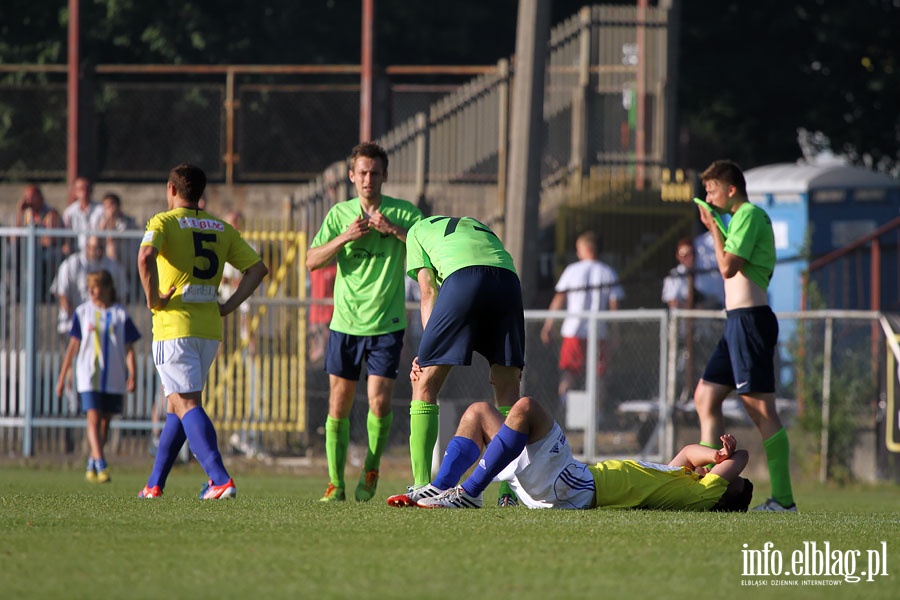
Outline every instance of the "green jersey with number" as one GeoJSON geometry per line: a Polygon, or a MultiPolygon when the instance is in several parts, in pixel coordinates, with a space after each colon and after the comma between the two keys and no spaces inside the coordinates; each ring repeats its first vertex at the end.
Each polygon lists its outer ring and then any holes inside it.
{"type": "Polygon", "coordinates": [[[763,289],[767,289],[775,266],[776,258],[773,227],[770,218],[763,209],[749,202],[745,202],[736,211],[729,222],[724,250],[742,258],[746,261],[742,269],[744,275],[763,289]]]}
{"type": "MultiPolygon", "coordinates": [[[[407,324],[405,304],[404,276],[406,245],[394,235],[383,234],[372,228],[364,237],[347,243],[338,251],[334,295],[334,311],[330,325],[331,330],[358,336],[373,336],[404,330],[407,324]]],[[[327,214],[320,229],[310,245],[316,247],[323,245],[344,232],[351,223],[362,214],[359,197],[335,204],[327,214]]],[[[382,196],[379,211],[391,222],[407,230],[421,218],[421,211],[408,201],[382,196]]]]}
{"type": "Polygon", "coordinates": [[[463,268],[473,266],[493,266],[516,272],[513,260],[499,239],[489,227],[470,217],[460,217],[434,216],[419,221],[407,234],[407,274],[415,280],[418,269],[425,267],[435,271],[439,285],[452,273],[463,268]]]}

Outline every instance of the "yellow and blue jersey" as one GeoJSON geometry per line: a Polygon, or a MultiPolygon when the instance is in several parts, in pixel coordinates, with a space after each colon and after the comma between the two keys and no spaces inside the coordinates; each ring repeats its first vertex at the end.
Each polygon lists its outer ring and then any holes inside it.
{"type": "Polygon", "coordinates": [[[639,508],[700,511],[705,511],[714,507],[728,487],[728,481],[715,474],[708,474],[701,478],[689,469],[650,462],[630,460],[607,460],[588,467],[594,476],[596,500],[596,507],[601,508],[639,508]]]}
{"type": "Polygon", "coordinates": [[[165,293],[174,285],[174,294],[163,309],[153,311],[153,336],[156,341],[193,337],[222,340],[222,319],[219,312],[218,289],[225,265],[229,263],[242,272],[260,260],[260,256],[229,223],[202,210],[183,208],[176,208],[153,216],[148,223],[141,245],[151,245],[159,251],[156,261],[159,274],[159,286],[161,293],[165,293]]]}

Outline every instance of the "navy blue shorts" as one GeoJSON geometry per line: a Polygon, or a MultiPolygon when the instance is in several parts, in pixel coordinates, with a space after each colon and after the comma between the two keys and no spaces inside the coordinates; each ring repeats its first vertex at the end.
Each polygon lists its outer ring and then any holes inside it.
{"type": "Polygon", "coordinates": [[[93,392],[80,392],[79,395],[82,411],[85,412],[92,409],[105,413],[120,414],[123,410],[123,405],[124,395],[91,391],[93,392]]]}
{"type": "Polygon", "coordinates": [[[474,266],[458,270],[446,278],[441,287],[433,310],[423,334],[418,351],[419,366],[446,365],[470,365],[473,351],[478,351],[492,364],[523,368],[525,349],[524,314],[520,281],[513,271],[497,267],[474,266]]]}
{"type": "Polygon", "coordinates": [[[324,368],[329,374],[355,381],[359,379],[363,362],[365,361],[368,374],[393,379],[397,378],[404,335],[404,330],[373,336],[357,336],[331,330],[326,352],[324,368]]]}
{"type": "Polygon", "coordinates": [[[710,359],[702,376],[703,380],[733,388],[740,394],[761,393],[775,393],[774,356],[779,330],[777,319],[770,307],[765,306],[728,310],[723,336],[718,343],[710,359]]]}

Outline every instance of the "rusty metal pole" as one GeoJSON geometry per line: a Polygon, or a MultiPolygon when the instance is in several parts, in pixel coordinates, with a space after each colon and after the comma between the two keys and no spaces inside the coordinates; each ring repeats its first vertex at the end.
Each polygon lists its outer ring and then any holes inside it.
{"type": "Polygon", "coordinates": [[[361,63],[360,100],[360,142],[371,141],[372,133],[372,114],[374,67],[374,0],[362,0],[361,63]]]}
{"type": "MultiPolygon", "coordinates": [[[[871,310],[878,312],[881,310],[881,261],[882,251],[879,237],[875,237],[872,241],[871,247],[870,268],[870,297],[871,310]]],[[[870,342],[871,348],[871,372],[873,375],[873,383],[877,383],[878,375],[879,371],[878,367],[880,360],[880,348],[879,323],[877,319],[873,319],[871,326],[870,342]]]]}
{"type": "Polygon", "coordinates": [[[647,82],[647,60],[648,54],[646,46],[646,25],[648,5],[648,0],[638,0],[637,9],[637,29],[636,33],[638,57],[636,85],[636,120],[635,143],[635,189],[644,190],[645,178],[646,144],[646,124],[647,112],[646,108],[647,82]]]}
{"type": "Polygon", "coordinates": [[[225,166],[225,181],[226,185],[231,186],[234,182],[234,173],[235,163],[237,159],[234,149],[235,127],[235,72],[233,68],[229,68],[226,74],[226,85],[225,108],[226,121],[225,126],[225,141],[226,149],[224,158],[225,166]]]}
{"type": "Polygon", "coordinates": [[[78,150],[79,144],[79,105],[80,83],[79,71],[80,67],[80,17],[79,0],[68,0],[69,17],[68,30],[67,111],[67,185],[71,186],[79,174],[78,150]]]}

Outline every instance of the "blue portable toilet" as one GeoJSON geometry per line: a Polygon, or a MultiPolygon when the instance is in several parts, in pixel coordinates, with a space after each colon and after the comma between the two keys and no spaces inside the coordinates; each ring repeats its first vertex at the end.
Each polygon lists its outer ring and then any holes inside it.
{"type": "MultiPolygon", "coordinates": [[[[813,259],[851,243],[900,215],[900,181],[864,168],[847,165],[841,162],[829,162],[822,164],[785,163],[756,167],[745,172],[749,200],[765,209],[771,218],[775,235],[777,263],[769,289],[769,301],[774,311],[796,311],[801,309],[802,274],[809,265],[805,252],[807,248],[813,259]]],[[[868,306],[843,306],[847,308],[867,309],[868,306]]]]}

